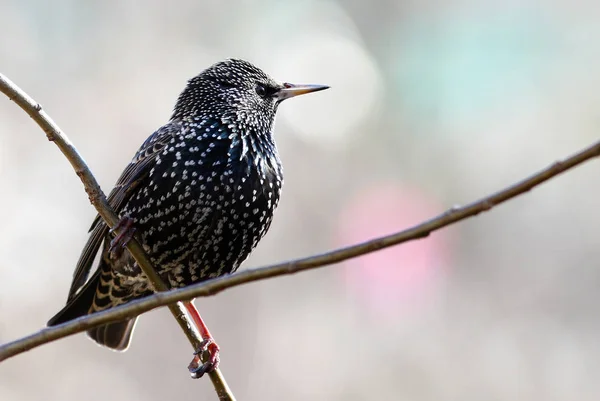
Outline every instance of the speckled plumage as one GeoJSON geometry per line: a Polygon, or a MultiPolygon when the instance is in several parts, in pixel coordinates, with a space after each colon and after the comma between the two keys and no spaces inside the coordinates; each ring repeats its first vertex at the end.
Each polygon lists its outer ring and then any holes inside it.
{"type": "MultiPolygon", "coordinates": [[[[151,135],[142,145],[119,179],[108,200],[120,215],[133,219],[135,233],[163,278],[171,287],[180,287],[234,272],[247,257],[267,231],[280,198],[283,181],[282,167],[272,133],[276,109],[282,100],[296,94],[286,94],[293,85],[277,83],[258,68],[243,60],[230,59],[212,66],[190,80],[178,99],[171,120],[151,135]]],[[[106,309],[150,294],[149,283],[127,250],[116,256],[108,250],[111,237],[107,227],[100,219],[95,219],[89,239],[78,262],[66,307],[48,323],[53,325],[93,312],[106,309]],[[102,243],[103,248],[97,270],[91,278],[86,280],[102,243]]],[[[111,325],[92,330],[88,333],[95,341],[116,349],[126,349],[135,321],[128,321],[111,325]]],[[[298,94],[327,88],[315,87],[298,94]]]]}

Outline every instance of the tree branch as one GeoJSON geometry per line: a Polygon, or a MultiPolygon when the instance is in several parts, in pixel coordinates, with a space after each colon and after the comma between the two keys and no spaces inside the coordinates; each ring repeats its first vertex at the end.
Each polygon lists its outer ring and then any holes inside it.
{"type": "Polygon", "coordinates": [[[600,156],[600,141],[566,158],[556,162],[544,169],[508,187],[462,207],[456,206],[431,219],[400,232],[322,254],[260,268],[246,270],[183,288],[155,294],[146,298],[90,315],[53,327],[47,328],[28,336],[0,346],[0,361],[4,360],[46,343],[84,331],[90,328],[126,318],[130,318],[159,307],[171,304],[178,301],[213,295],[226,289],[247,283],[322,267],[406,242],[426,237],[432,232],[487,211],[500,204],[525,193],[548,180],[593,158],[600,156]]]}
{"type": "MultiPolygon", "coordinates": [[[[92,204],[109,227],[113,229],[119,220],[117,214],[113,211],[93,174],[75,147],[52,119],[42,109],[41,105],[30,97],[15,84],[2,74],[0,74],[0,91],[19,106],[42,128],[49,140],[55,143],[71,164],[76,174],[81,180],[92,204]]],[[[156,291],[168,291],[169,287],[162,281],[142,247],[137,240],[133,239],[127,243],[127,248],[151,283],[156,291]]],[[[181,304],[177,303],[171,303],[169,308],[195,350],[199,349],[202,341],[195,332],[181,304]]],[[[221,401],[236,400],[220,371],[217,369],[209,374],[218,396],[221,401]]]]}

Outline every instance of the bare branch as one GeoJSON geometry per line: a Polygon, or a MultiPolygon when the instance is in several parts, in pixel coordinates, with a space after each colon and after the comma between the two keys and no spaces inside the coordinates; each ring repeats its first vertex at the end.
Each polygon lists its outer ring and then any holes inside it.
{"type": "MultiPolygon", "coordinates": [[[[85,162],[74,146],[51,118],[42,109],[41,105],[30,97],[15,84],[2,74],[0,74],[0,91],[22,108],[45,132],[48,139],[56,144],[71,164],[76,174],[81,180],[92,204],[109,227],[113,228],[119,220],[118,216],[112,209],[98,183],[85,162]]],[[[165,284],[157,273],[148,257],[137,240],[133,239],[127,243],[127,248],[151,283],[156,291],[168,291],[169,287],[165,284]]],[[[195,350],[200,348],[201,339],[196,334],[182,306],[178,303],[172,303],[169,308],[195,350]]],[[[215,370],[209,374],[220,400],[236,400],[219,370],[215,370]]]]}
{"type": "Polygon", "coordinates": [[[183,288],[160,293],[108,310],[87,316],[53,327],[44,329],[28,336],[0,346],[0,361],[52,341],[84,331],[90,328],[126,318],[130,318],[159,307],[179,301],[202,297],[210,296],[229,288],[251,282],[284,275],[292,274],[333,264],[402,243],[427,237],[430,233],[452,224],[487,211],[506,201],[523,194],[546,181],[593,158],[600,156],[600,141],[567,158],[554,163],[548,167],[502,190],[462,207],[456,206],[437,216],[420,224],[394,234],[374,239],[360,244],[339,249],[319,255],[259,268],[247,270],[183,288]]]}

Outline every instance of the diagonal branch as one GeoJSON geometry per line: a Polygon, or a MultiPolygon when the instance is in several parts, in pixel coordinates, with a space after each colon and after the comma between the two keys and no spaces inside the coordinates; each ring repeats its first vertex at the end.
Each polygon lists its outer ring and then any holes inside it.
{"type": "Polygon", "coordinates": [[[426,237],[432,232],[487,211],[498,205],[522,194],[560,174],[600,155],[600,140],[592,145],[508,187],[462,207],[456,206],[437,216],[420,224],[394,234],[378,238],[362,243],[314,256],[255,269],[250,269],[180,289],[157,293],[151,296],[108,310],[87,316],[53,327],[44,329],[28,336],[0,346],[0,361],[4,360],[46,343],[84,331],[90,328],[126,318],[130,318],[159,307],[171,304],[175,302],[213,295],[226,289],[248,283],[278,276],[286,275],[326,266],[392,246],[426,237]]]}
{"type": "MultiPolygon", "coordinates": [[[[40,127],[45,132],[48,139],[56,144],[71,164],[77,175],[81,180],[92,204],[109,227],[113,229],[119,220],[117,214],[113,211],[93,174],[75,147],[57,125],[42,108],[40,104],[35,101],[4,75],[0,74],[0,90],[26,112],[40,127]]],[[[127,243],[127,248],[151,283],[156,291],[168,291],[169,289],[157,273],[150,260],[139,243],[133,239],[127,243]]],[[[173,315],[188,338],[195,350],[200,348],[201,342],[194,330],[182,306],[178,303],[174,303],[168,306],[173,315]]],[[[217,369],[209,374],[220,400],[236,400],[220,371],[217,369]]]]}

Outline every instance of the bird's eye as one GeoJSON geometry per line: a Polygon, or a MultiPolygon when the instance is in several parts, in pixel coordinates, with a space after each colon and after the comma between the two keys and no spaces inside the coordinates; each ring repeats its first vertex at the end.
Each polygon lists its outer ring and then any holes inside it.
{"type": "Polygon", "coordinates": [[[258,84],[255,89],[257,94],[261,97],[266,97],[268,93],[268,89],[264,85],[260,84],[258,84]]]}

